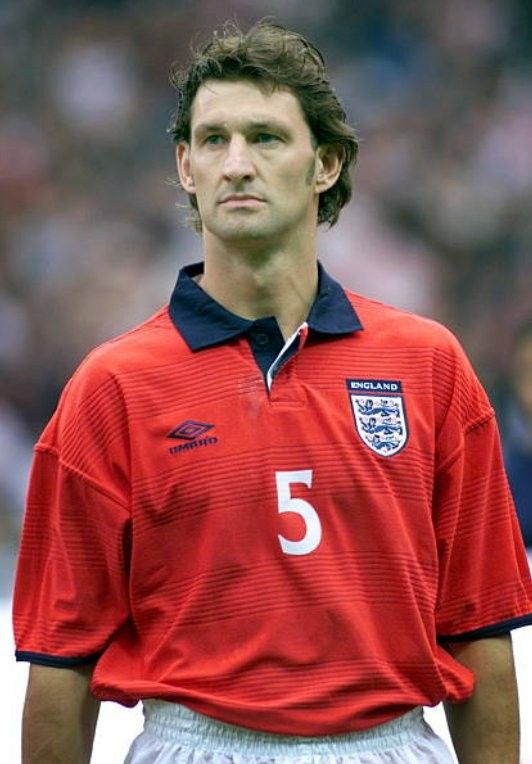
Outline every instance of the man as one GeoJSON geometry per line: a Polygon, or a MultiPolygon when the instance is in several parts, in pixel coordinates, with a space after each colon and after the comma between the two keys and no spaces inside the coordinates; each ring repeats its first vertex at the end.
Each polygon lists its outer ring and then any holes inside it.
{"type": "Polygon", "coordinates": [[[169,306],[135,330],[93,351],[74,375],[37,447],[17,576],[14,611],[18,659],[32,661],[24,718],[24,763],[88,761],[100,698],[132,705],[143,699],[147,724],[128,755],[127,762],[242,761],[449,762],[451,754],[422,720],[421,706],[445,701],[454,742],[460,762],[517,762],[519,729],[509,629],[531,622],[529,571],[503,471],[492,408],[455,339],[439,325],[344,291],[316,262],[317,222],[334,223],[350,195],[348,169],[356,155],[356,141],[327,79],[320,54],[300,36],[270,23],[259,23],[246,34],[228,26],[197,55],[187,72],[176,75],[180,106],[173,126],[180,183],[190,198],[204,246],[204,263],[182,270],[169,306]]]}

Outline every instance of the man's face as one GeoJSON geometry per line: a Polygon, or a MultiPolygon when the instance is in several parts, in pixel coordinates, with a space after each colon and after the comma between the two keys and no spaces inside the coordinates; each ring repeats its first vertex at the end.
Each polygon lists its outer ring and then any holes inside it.
{"type": "Polygon", "coordinates": [[[309,226],[316,227],[318,195],[322,190],[323,180],[318,177],[322,164],[319,153],[313,145],[311,133],[296,97],[287,90],[264,91],[248,81],[225,81],[209,80],[200,87],[192,104],[190,144],[181,143],[177,150],[178,169],[184,190],[196,196],[204,233],[227,243],[243,241],[281,243],[288,232],[293,235],[309,226]]]}

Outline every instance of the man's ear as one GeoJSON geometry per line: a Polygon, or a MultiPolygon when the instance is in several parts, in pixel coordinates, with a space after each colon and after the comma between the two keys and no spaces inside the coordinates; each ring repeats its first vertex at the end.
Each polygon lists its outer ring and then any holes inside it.
{"type": "Polygon", "coordinates": [[[341,146],[333,144],[323,144],[318,147],[316,163],[316,174],[315,189],[318,194],[322,193],[333,187],[339,177],[342,167],[344,159],[344,153],[341,146]]]}
{"type": "Polygon", "coordinates": [[[177,169],[180,181],[182,187],[188,194],[195,194],[195,187],[193,178],[191,173],[190,160],[190,147],[188,143],[184,142],[177,143],[176,152],[176,161],[177,169]]]}

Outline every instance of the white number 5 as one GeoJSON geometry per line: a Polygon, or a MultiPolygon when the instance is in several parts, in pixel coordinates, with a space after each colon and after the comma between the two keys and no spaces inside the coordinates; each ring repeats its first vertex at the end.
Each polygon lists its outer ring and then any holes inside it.
{"type": "Polygon", "coordinates": [[[302,483],[308,487],[312,486],[312,470],[302,470],[300,471],[279,471],[275,473],[277,490],[278,506],[278,513],[294,512],[301,516],[306,526],[305,536],[300,541],[290,541],[278,533],[279,542],[284,553],[292,555],[303,555],[308,554],[316,549],[320,543],[322,535],[321,524],[317,512],[310,503],[302,499],[291,497],[291,483],[302,483]]]}

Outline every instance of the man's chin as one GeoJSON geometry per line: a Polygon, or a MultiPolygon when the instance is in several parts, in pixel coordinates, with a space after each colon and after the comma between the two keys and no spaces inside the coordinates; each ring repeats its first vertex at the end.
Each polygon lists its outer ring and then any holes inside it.
{"type": "Polygon", "coordinates": [[[212,229],[212,233],[217,237],[228,242],[232,241],[239,242],[249,240],[249,241],[268,240],[274,233],[270,227],[263,224],[261,225],[258,221],[246,220],[240,221],[232,221],[230,225],[225,225],[217,226],[212,229]]]}

